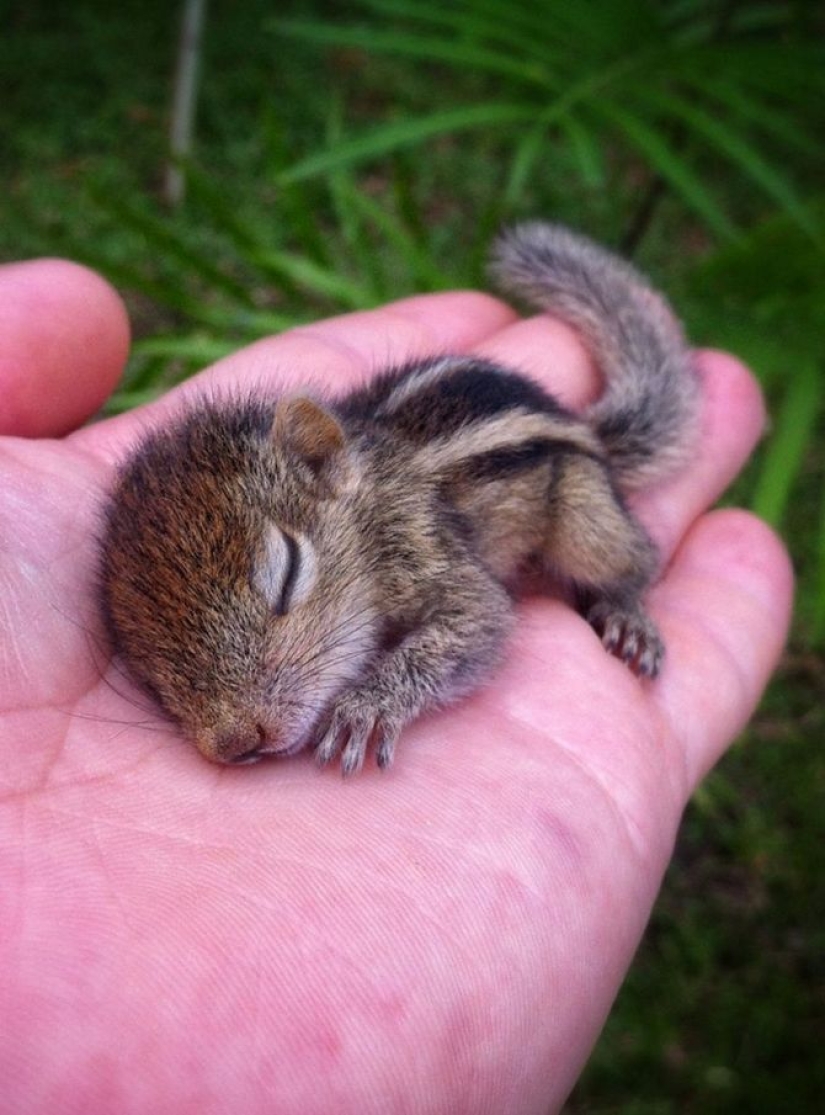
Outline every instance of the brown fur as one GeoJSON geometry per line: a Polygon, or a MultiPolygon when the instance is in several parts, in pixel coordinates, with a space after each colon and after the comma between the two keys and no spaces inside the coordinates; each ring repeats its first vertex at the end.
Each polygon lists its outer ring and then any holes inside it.
{"type": "Polygon", "coordinates": [[[610,649],[641,675],[656,675],[663,646],[639,599],[657,570],[656,551],[615,487],[672,461],[690,432],[695,388],[677,327],[668,335],[661,301],[602,250],[564,231],[540,226],[537,256],[519,233],[499,255],[499,272],[517,255],[516,286],[530,273],[530,293],[583,329],[598,355],[607,353],[608,392],[590,416],[575,417],[529,380],[495,365],[464,357],[442,357],[397,369],[330,405],[306,398],[199,405],[176,425],[148,437],[122,470],[107,510],[101,570],[103,608],[115,648],[207,759],[240,763],[313,745],[321,762],[341,754],[344,772],[358,770],[370,745],[382,767],[390,763],[400,731],[414,716],[474,688],[493,668],[512,620],[511,595],[524,587],[527,569],[574,584],[584,614],[610,649]],[[604,306],[622,313],[621,328],[604,313],[604,306]],[[614,369],[627,337],[632,351],[614,369]]]}

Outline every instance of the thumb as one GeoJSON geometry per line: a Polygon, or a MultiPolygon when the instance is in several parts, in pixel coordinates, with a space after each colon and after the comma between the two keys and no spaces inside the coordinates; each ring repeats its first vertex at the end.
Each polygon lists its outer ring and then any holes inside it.
{"type": "Polygon", "coordinates": [[[129,348],[129,325],[125,309],[118,295],[100,276],[82,266],[63,260],[43,259],[10,264],[0,267],[0,434],[30,437],[62,435],[77,427],[105,401],[120,376],[129,348]]]}

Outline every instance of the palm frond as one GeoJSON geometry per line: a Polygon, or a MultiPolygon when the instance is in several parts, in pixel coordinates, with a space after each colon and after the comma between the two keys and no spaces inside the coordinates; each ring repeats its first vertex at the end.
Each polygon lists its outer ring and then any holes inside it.
{"type": "Polygon", "coordinates": [[[651,126],[643,117],[617,105],[605,101],[593,105],[593,110],[614,124],[681,198],[686,205],[697,213],[711,230],[724,240],[734,239],[737,235],[737,229],[702,177],[665,137],[662,130],[651,126]]]}
{"type": "Polygon", "coordinates": [[[505,125],[511,126],[530,122],[535,115],[529,104],[524,104],[493,101],[433,113],[423,118],[399,120],[356,139],[343,140],[335,146],[298,162],[280,173],[277,180],[282,184],[291,184],[324,174],[342,166],[385,156],[399,148],[465,129],[493,128],[505,125]]]}

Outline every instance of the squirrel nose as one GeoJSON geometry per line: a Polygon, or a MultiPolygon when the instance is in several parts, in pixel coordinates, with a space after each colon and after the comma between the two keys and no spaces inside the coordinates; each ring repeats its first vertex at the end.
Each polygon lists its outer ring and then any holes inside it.
{"type": "Polygon", "coordinates": [[[205,756],[215,762],[230,765],[245,765],[260,761],[267,754],[268,733],[262,724],[255,724],[247,726],[239,726],[214,737],[199,748],[205,756]]]}

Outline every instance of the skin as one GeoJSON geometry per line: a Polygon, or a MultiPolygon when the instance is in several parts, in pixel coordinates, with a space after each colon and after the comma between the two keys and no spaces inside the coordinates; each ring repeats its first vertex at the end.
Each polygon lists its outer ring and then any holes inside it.
{"type": "MultiPolygon", "coordinates": [[[[455,707],[423,719],[404,734],[393,770],[382,775],[371,762],[355,780],[315,768],[309,755],[234,770],[211,766],[184,744],[112,661],[102,640],[93,594],[97,512],[114,465],[142,430],[180,403],[181,391],[148,409],[53,440],[97,408],[119,375],[127,347],[128,326],[117,296],[97,277],[69,263],[44,261],[0,269],[2,416],[0,447],[0,879],[0,1077],[9,1111],[255,1113],[545,1113],[560,1106],[588,1056],[644,930],[688,797],[751,714],[781,649],[793,591],[787,555],[767,528],[743,511],[706,511],[746,460],[763,426],[763,409],[753,378],[731,357],[706,352],[698,359],[705,393],[703,442],[683,473],[638,499],[638,511],[670,561],[649,602],[669,648],[661,679],[643,684],[604,652],[587,624],[558,601],[525,603],[503,667],[487,688],[455,707]]],[[[460,293],[421,297],[301,329],[238,352],[182,391],[255,383],[280,387],[316,378],[341,388],[390,359],[444,350],[481,352],[533,373],[570,404],[579,405],[597,391],[596,377],[573,333],[545,317],[523,321],[487,295],[460,293]]]]}

